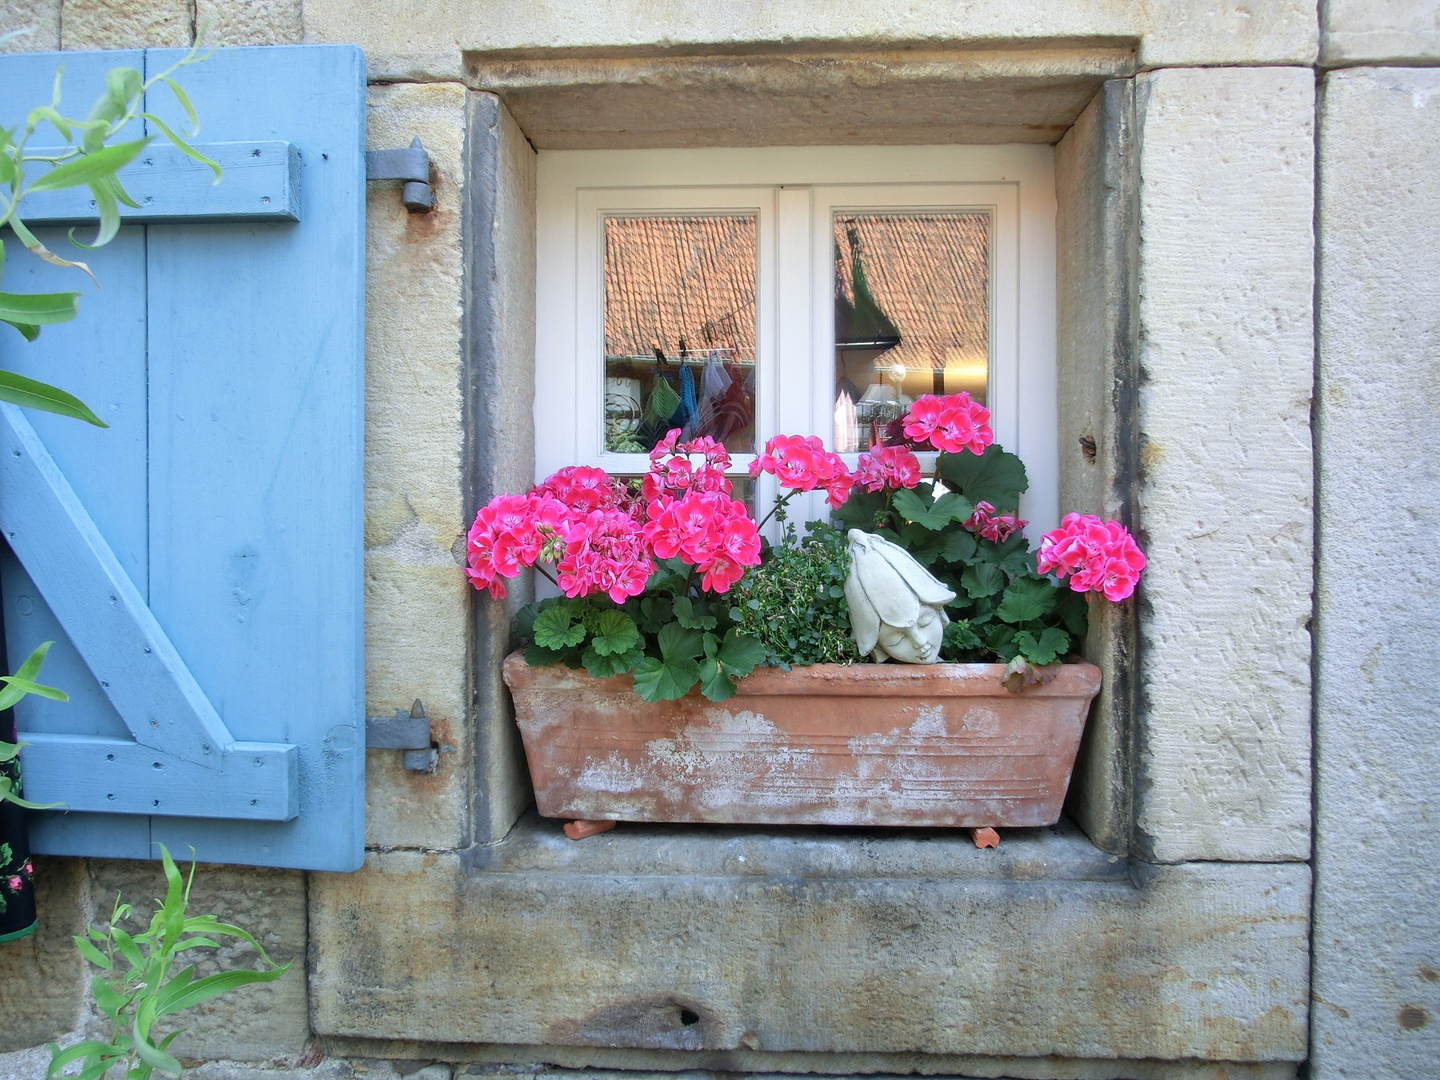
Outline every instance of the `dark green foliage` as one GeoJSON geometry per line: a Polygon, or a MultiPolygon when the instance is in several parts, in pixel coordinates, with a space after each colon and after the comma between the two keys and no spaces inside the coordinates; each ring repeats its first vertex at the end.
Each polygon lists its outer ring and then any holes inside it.
{"type": "Polygon", "coordinates": [[[697,685],[709,700],[721,701],[736,693],[736,679],[750,673],[765,657],[764,647],[732,626],[728,604],[702,596],[688,566],[674,559],[660,562],[642,594],[617,607],[605,597],[550,598],[523,608],[516,620],[517,633],[529,639],[525,652],[527,662],[536,666],[562,663],[600,678],[632,673],[635,692],[648,702],[679,699],[697,685]]]}
{"type": "Polygon", "coordinates": [[[736,589],[730,615],[740,630],[763,645],[767,664],[783,667],[821,663],[852,663],[858,659],[851,633],[843,586],[850,567],[844,532],[816,523],[803,542],[797,542],[792,532],[761,566],[750,570],[736,589]]]}
{"type": "Polygon", "coordinates": [[[904,547],[957,595],[946,608],[951,620],[942,643],[942,660],[972,662],[1022,660],[1033,668],[1057,662],[1074,649],[1086,632],[1086,600],[1036,571],[1035,557],[1022,533],[1017,532],[1000,544],[972,534],[960,525],[979,502],[989,502],[999,513],[1015,513],[1028,482],[1020,459],[992,445],[982,455],[942,453],[939,460],[940,494],[930,482],[892,495],[888,503],[884,494],[855,495],[837,516],[848,526],[877,531],[904,547]]]}

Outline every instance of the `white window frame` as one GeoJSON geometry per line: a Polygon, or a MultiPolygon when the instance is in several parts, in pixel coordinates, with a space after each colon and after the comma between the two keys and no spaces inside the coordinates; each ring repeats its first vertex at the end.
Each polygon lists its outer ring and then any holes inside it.
{"type": "MultiPolygon", "coordinates": [[[[1032,539],[1058,523],[1055,198],[1053,148],[1023,146],[839,147],[655,150],[539,151],[537,180],[536,480],[568,464],[597,465],[615,473],[644,473],[647,456],[603,452],[603,218],[609,214],[751,212],[757,215],[756,423],[759,442],[774,434],[817,434],[834,445],[833,214],[836,210],[977,209],[991,214],[990,339],[987,396],[997,440],[1024,460],[1031,483],[1020,504],[1032,539]]],[[[823,497],[793,510],[792,521],[823,516],[823,497]]],[[[735,472],[744,473],[751,455],[735,455],[735,472]]],[[[759,506],[767,507],[774,492],[762,483],[759,506]]]]}

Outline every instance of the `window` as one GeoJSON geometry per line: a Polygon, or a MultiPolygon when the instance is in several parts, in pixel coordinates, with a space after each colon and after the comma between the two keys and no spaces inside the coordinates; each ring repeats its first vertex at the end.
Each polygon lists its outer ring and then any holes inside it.
{"type": "MultiPolygon", "coordinates": [[[[1055,348],[1055,203],[1052,149],[1027,146],[719,149],[662,151],[541,151],[538,177],[536,479],[568,464],[593,464],[622,475],[644,473],[648,449],[672,425],[725,442],[742,477],[754,452],[774,433],[817,434],[833,450],[855,456],[871,444],[903,438],[893,422],[919,394],[967,392],[990,407],[997,440],[1024,458],[1032,481],[1021,511],[1041,530],[1058,522],[1055,348]]],[[[793,518],[822,516],[819,495],[793,518]]],[[[768,506],[773,478],[761,477],[758,498],[768,506]]]]}

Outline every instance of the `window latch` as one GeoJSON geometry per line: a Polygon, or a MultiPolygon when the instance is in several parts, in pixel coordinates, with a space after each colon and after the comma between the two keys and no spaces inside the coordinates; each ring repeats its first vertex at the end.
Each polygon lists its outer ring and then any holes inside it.
{"type": "Polygon", "coordinates": [[[402,750],[402,767],[411,772],[434,772],[438,759],[438,747],[432,740],[429,721],[420,700],[416,699],[410,710],[398,709],[394,718],[366,718],[366,750],[381,749],[402,750]]]}
{"type": "Polygon", "coordinates": [[[434,197],[430,182],[431,158],[416,135],[408,148],[366,152],[366,181],[402,180],[402,203],[412,213],[426,213],[434,208],[434,197]]]}

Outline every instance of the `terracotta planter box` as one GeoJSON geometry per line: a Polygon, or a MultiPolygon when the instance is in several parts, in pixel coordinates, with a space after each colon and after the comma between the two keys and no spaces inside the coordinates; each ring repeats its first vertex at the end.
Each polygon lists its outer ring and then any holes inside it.
{"type": "Polygon", "coordinates": [[[548,817],[627,821],[892,826],[1044,826],[1057,822],[1089,708],[1102,680],[1097,666],[1067,663],[1052,682],[1014,694],[1000,686],[1004,666],[983,664],[811,666],[791,670],[761,669],[741,681],[738,695],[717,705],[694,691],[679,701],[649,704],[634,695],[628,675],[603,680],[559,665],[533,668],[516,652],[504,664],[541,815],[548,817]]]}

